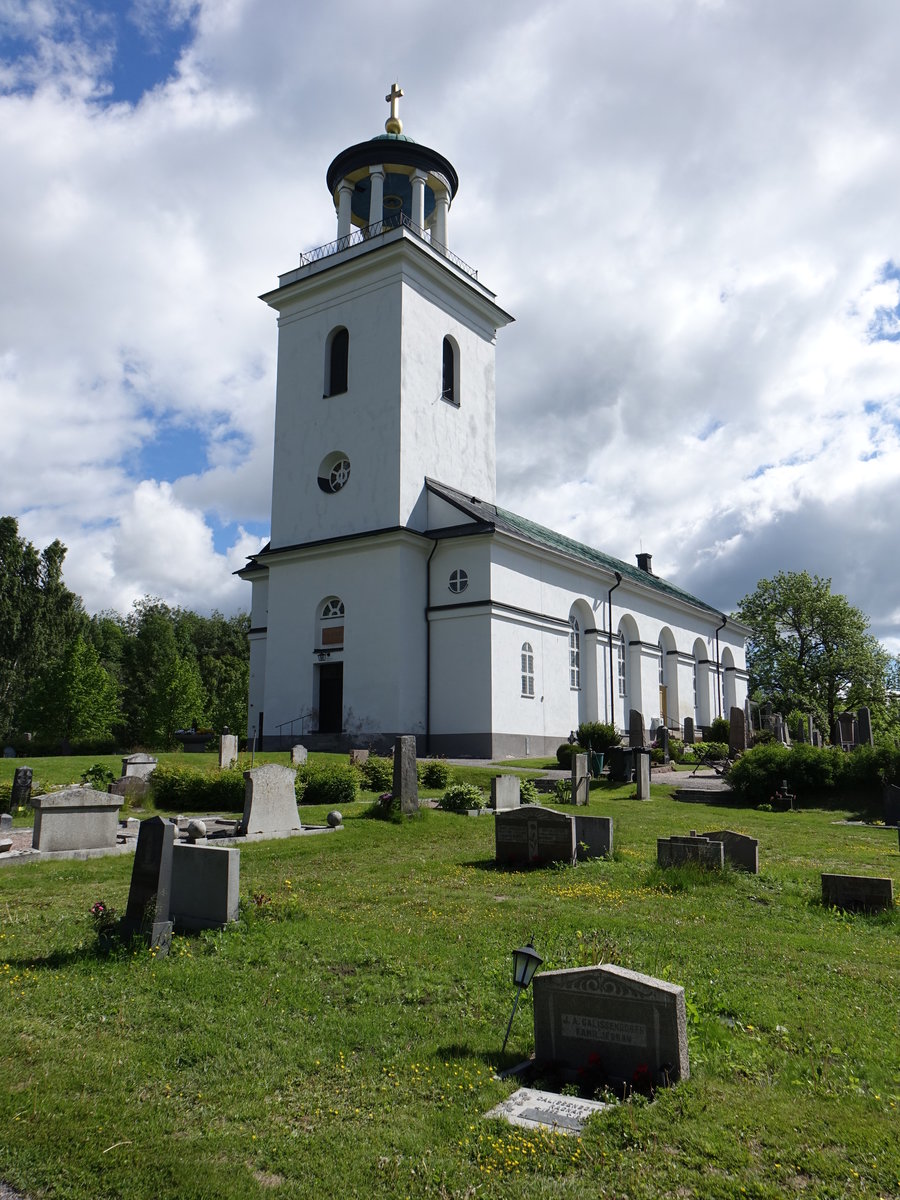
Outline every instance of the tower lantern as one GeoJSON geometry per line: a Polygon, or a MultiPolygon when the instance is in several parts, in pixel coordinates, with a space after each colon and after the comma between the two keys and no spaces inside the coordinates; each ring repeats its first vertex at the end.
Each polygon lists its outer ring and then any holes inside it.
{"type": "Polygon", "coordinates": [[[349,238],[354,226],[373,235],[398,225],[406,225],[421,236],[427,236],[435,250],[445,254],[448,246],[447,217],[449,208],[458,188],[458,177],[451,163],[436,151],[421,145],[403,133],[398,103],[404,93],[395,81],[385,99],[390,105],[390,114],[385,123],[385,133],[347,148],[332,161],[327,173],[327,185],[334,202],[338,218],[337,239],[349,238]]]}

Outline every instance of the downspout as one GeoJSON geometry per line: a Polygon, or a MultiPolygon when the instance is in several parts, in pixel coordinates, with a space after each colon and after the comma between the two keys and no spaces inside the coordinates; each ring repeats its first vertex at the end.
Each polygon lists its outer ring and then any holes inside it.
{"type": "Polygon", "coordinates": [[[614,668],[612,634],[612,592],[622,583],[622,575],[615,571],[616,583],[608,590],[608,646],[610,693],[610,724],[615,725],[615,711],[614,668]]]}
{"type": "Polygon", "coordinates": [[[430,714],[431,682],[431,646],[429,612],[430,606],[430,564],[439,542],[435,540],[433,546],[426,563],[426,605],[425,609],[426,635],[426,755],[431,756],[431,731],[430,714]]]}
{"type": "Polygon", "coordinates": [[[719,644],[719,633],[727,624],[727,617],[722,613],[722,624],[715,630],[716,664],[717,686],[717,714],[719,717],[723,716],[722,709],[722,693],[721,666],[719,644]]]}

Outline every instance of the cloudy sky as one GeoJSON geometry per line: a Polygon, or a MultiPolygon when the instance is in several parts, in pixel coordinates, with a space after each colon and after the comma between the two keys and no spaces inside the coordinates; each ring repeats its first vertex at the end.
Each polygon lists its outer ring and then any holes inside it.
{"type": "Polygon", "coordinates": [[[270,502],[276,332],[274,314],[256,298],[307,249],[333,239],[336,223],[323,176],[336,152],[382,131],[390,82],[402,83],[404,132],[447,155],[461,176],[450,224],[452,245],[518,320],[498,338],[498,502],[625,559],[650,550],[655,570],[728,612],[765,575],[802,568],[832,578],[894,652],[900,651],[900,238],[900,5],[890,0],[537,0],[405,4],[268,0],[0,0],[0,512],[18,516],[22,533],[41,546],[58,536],[69,546],[65,578],[93,612],[151,594],[203,611],[246,607],[250,590],[230,573],[266,540],[270,502]]]}

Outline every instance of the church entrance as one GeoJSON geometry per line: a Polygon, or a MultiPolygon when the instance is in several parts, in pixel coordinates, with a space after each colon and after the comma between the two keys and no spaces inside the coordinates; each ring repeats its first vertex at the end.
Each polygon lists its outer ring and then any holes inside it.
{"type": "Polygon", "coordinates": [[[321,664],[317,667],[318,677],[319,712],[318,729],[319,733],[340,733],[342,729],[343,695],[343,662],[321,664]]]}

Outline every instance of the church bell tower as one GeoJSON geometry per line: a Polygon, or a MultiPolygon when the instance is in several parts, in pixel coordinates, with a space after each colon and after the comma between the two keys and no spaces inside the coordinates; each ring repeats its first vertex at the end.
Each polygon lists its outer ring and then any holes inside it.
{"type": "Polygon", "coordinates": [[[308,252],[261,298],[279,314],[271,542],[240,574],[253,583],[249,728],[268,747],[313,734],[363,736],[371,743],[427,730],[429,570],[435,543],[429,536],[429,478],[491,503],[495,498],[495,337],[511,319],[469,266],[450,249],[449,212],[460,185],[450,161],[403,133],[399,113],[401,90],[395,83],[386,97],[390,110],[384,133],[343,150],[328,167],[326,181],[337,219],[336,240],[308,252]]]}

